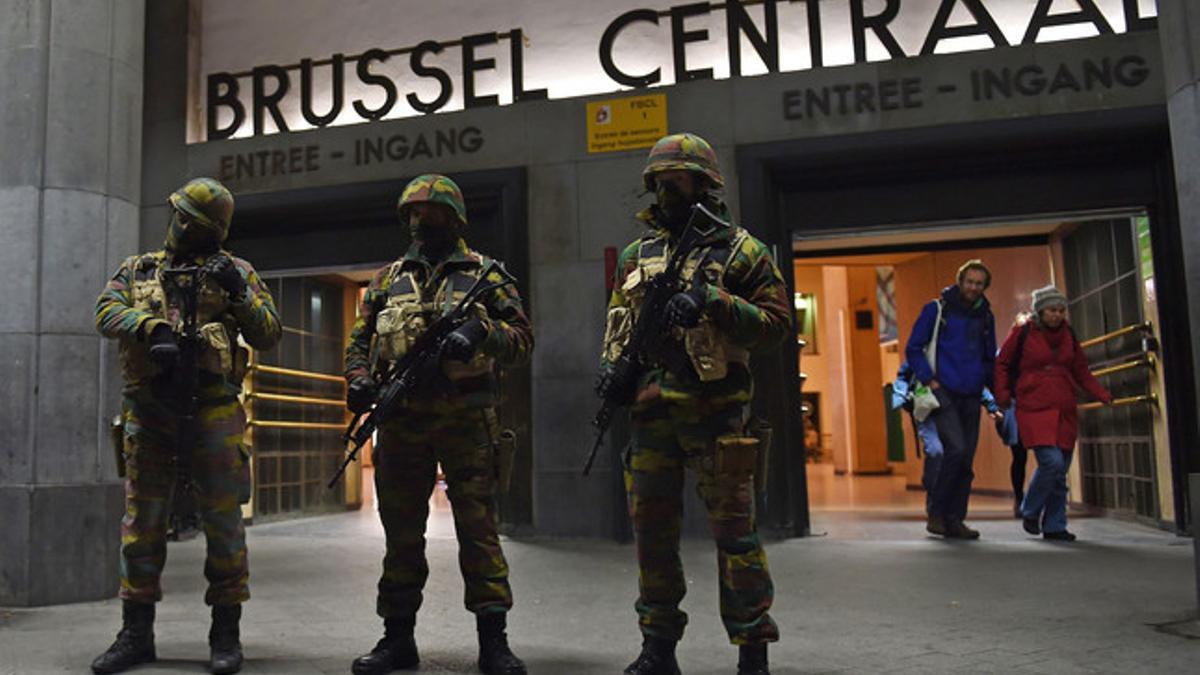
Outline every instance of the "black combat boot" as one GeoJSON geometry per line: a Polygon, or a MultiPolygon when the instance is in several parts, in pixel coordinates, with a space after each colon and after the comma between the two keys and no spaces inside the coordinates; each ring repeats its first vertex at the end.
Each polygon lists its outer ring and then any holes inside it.
{"type": "Polygon", "coordinates": [[[523,675],[527,672],[524,662],[513,654],[508,644],[506,633],[506,612],[477,615],[477,627],[479,642],[478,668],[487,675],[523,675]]]}
{"type": "Polygon", "coordinates": [[[93,672],[101,675],[121,672],[140,664],[153,662],[157,659],[154,643],[153,625],[155,614],[155,604],[136,603],[126,600],[122,605],[123,626],[113,644],[90,664],[93,672]]]}
{"type": "Polygon", "coordinates": [[[738,675],[769,675],[767,656],[767,643],[739,646],[738,675]]]}
{"type": "Polygon", "coordinates": [[[415,619],[388,618],[384,620],[385,631],[384,636],[369,653],[355,659],[352,664],[352,672],[356,675],[381,675],[399,669],[413,669],[419,664],[419,656],[414,637],[415,619]]]}
{"type": "Polygon", "coordinates": [[[681,675],[675,655],[676,641],[653,637],[645,635],[641,653],[624,671],[624,675],[681,675]]]}
{"type": "Polygon", "coordinates": [[[227,675],[239,672],[243,662],[242,647],[240,641],[240,620],[242,612],[241,603],[232,605],[213,605],[212,610],[212,622],[209,634],[210,654],[210,671],[217,675],[227,675]]]}

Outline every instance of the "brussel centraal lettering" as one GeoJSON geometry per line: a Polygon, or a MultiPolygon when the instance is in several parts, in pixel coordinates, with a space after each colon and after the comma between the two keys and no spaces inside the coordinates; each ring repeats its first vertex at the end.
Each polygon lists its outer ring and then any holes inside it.
{"type": "MultiPolygon", "coordinates": [[[[938,53],[962,38],[984,39],[994,48],[1045,41],[1054,30],[1072,26],[1099,35],[1155,29],[1157,18],[1143,15],[1138,0],[1120,0],[1118,16],[1107,16],[1093,0],[1038,0],[1027,19],[998,11],[1007,0],[846,0],[844,4],[810,0],[728,0],[724,2],[695,2],[666,8],[636,8],[618,15],[593,39],[581,34],[580,49],[596,43],[599,65],[614,85],[639,88],[664,83],[663,70],[669,69],[676,83],[715,78],[713,67],[695,67],[697,50],[715,41],[707,28],[712,13],[723,13],[727,33],[718,48],[725,51],[731,77],[743,76],[744,41],[769,73],[781,72],[781,49],[808,54],[809,68],[825,67],[828,48],[833,43],[852,45],[854,63],[938,53]],[[635,25],[641,33],[653,30],[672,50],[664,62],[645,72],[628,72],[618,65],[618,55],[639,48],[625,33],[635,25]],[[780,23],[779,5],[804,5],[803,20],[780,23]],[[931,4],[937,7],[927,26],[914,27],[912,15],[928,15],[931,4]]],[[[466,109],[500,105],[499,91],[479,91],[477,76],[507,59],[509,74],[507,99],[515,103],[548,99],[553,94],[548,87],[530,88],[525,81],[525,33],[521,27],[502,32],[477,33],[442,42],[430,40],[394,49],[372,48],[355,55],[338,53],[317,61],[309,57],[291,65],[262,65],[241,73],[218,72],[207,75],[206,140],[230,138],[251,123],[254,136],[266,133],[269,121],[280,133],[290,130],[284,107],[298,111],[308,128],[332,125],[348,109],[363,122],[383,119],[403,105],[420,114],[438,113],[448,106],[458,86],[466,109]],[[407,58],[407,74],[396,78],[380,72],[382,64],[407,58]],[[401,81],[415,80],[436,86],[431,95],[403,90],[401,81]],[[458,51],[460,66],[451,71],[445,64],[450,50],[458,51]],[[241,95],[249,87],[248,102],[241,95]]],[[[896,82],[825,92],[805,93],[798,106],[809,116],[809,109],[848,112],[916,106],[919,96],[912,83],[896,82]]],[[[973,87],[979,96],[1019,90],[1015,73],[1010,83],[985,77],[973,87]]],[[[594,94],[612,89],[596,84],[594,94]]]]}

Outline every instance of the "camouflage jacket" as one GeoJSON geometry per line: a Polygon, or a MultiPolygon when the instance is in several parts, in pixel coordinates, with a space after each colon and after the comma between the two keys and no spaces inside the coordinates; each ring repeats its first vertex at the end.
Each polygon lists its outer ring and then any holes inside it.
{"type": "MultiPolygon", "coordinates": [[[[460,237],[452,254],[435,266],[422,253],[419,244],[414,244],[401,259],[377,271],[365,292],[345,353],[345,376],[348,382],[360,376],[370,376],[379,366],[373,343],[376,333],[376,320],[403,274],[412,273],[417,280],[422,301],[431,302],[448,277],[457,272],[478,273],[489,262],[485,256],[468,248],[460,237]]],[[[511,285],[493,291],[482,298],[482,321],[488,333],[478,350],[502,367],[522,365],[527,362],[533,347],[532,329],[517,292],[511,285]]],[[[494,378],[487,376],[470,381],[458,383],[456,401],[427,402],[431,407],[484,406],[494,403],[494,378]]],[[[502,281],[499,274],[489,276],[488,282],[502,281]]],[[[412,401],[414,408],[424,406],[420,401],[412,401]]]]}
{"type": "MultiPolygon", "coordinates": [[[[179,320],[179,307],[172,301],[152,296],[146,282],[153,282],[163,267],[172,262],[168,251],[160,250],[130,257],[124,260],[97,299],[95,309],[95,323],[102,336],[119,339],[122,368],[127,386],[145,385],[158,371],[149,363],[147,338],[157,325],[175,326],[179,320]]],[[[248,261],[229,255],[246,282],[246,291],[242,298],[231,298],[210,280],[202,283],[199,313],[199,323],[221,323],[231,351],[236,351],[239,333],[253,349],[265,350],[274,347],[281,337],[281,326],[273,300],[267,288],[248,261]]],[[[200,257],[185,261],[190,264],[202,265],[208,257],[200,257]]],[[[240,374],[232,376],[227,372],[227,379],[240,387],[240,374]]]]}
{"type": "MultiPolygon", "coordinates": [[[[700,245],[707,248],[740,244],[736,250],[732,250],[719,276],[719,283],[708,283],[704,313],[732,346],[752,352],[776,346],[792,333],[791,307],[785,282],[766,245],[736,225],[716,232],[700,245]]],[[[753,383],[749,369],[744,363],[730,363],[727,376],[720,380],[700,383],[685,382],[661,367],[644,374],[638,388],[637,403],[644,404],[659,398],[675,400],[704,399],[709,402],[748,402],[752,396],[753,383]]],[[[647,243],[665,241],[669,248],[672,244],[671,234],[658,222],[658,208],[653,206],[638,213],[635,218],[650,229],[648,233],[625,248],[619,257],[609,309],[631,307],[631,301],[623,289],[628,275],[638,269],[639,255],[647,243]]],[[[724,203],[714,200],[720,217],[732,223],[724,203]]],[[[609,364],[602,355],[602,365],[609,364]]]]}

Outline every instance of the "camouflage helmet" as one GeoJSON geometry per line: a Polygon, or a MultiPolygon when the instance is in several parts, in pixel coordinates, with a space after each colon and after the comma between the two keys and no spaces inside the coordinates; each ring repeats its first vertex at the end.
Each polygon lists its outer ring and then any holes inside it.
{"type": "Polygon", "coordinates": [[[467,219],[465,203],[461,190],[458,185],[448,177],[438,174],[425,174],[415,178],[407,184],[399,200],[397,208],[399,217],[402,222],[407,222],[409,207],[414,204],[426,202],[440,204],[449,208],[456,216],[462,225],[467,225],[467,219]]]}
{"type": "Polygon", "coordinates": [[[186,214],[200,224],[217,230],[221,241],[227,237],[234,209],[234,199],[232,193],[219,181],[206,177],[194,178],[169,196],[169,204],[179,211],[186,214]]]}
{"type": "Polygon", "coordinates": [[[703,174],[708,180],[713,188],[721,188],[724,184],[718,165],[717,157],[711,145],[701,137],[690,133],[681,133],[666,136],[659,140],[650,151],[642,177],[647,190],[654,191],[655,187],[654,175],[660,172],[675,170],[684,170],[703,174]]]}

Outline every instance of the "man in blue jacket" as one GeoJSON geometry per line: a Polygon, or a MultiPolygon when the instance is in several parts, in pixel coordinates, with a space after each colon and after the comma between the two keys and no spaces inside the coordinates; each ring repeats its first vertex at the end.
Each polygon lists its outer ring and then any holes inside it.
{"type": "Polygon", "coordinates": [[[945,288],[939,298],[927,304],[919,315],[906,346],[906,358],[920,384],[929,387],[939,406],[931,415],[943,450],[940,466],[929,490],[927,531],[949,538],[976,539],[980,533],[964,524],[973,476],[972,466],[979,434],[981,398],[985,387],[991,387],[996,348],[994,318],[984,292],[991,283],[991,273],[981,260],[973,259],[959,267],[956,285],[945,288]],[[933,364],[927,356],[936,332],[936,353],[933,364]]]}

